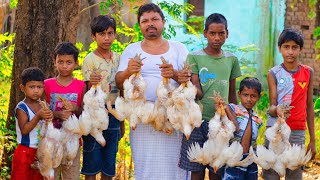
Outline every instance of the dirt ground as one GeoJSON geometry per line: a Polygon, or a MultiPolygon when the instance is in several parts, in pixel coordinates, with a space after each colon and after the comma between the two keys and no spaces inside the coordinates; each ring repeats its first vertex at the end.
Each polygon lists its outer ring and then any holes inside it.
{"type": "Polygon", "coordinates": [[[314,161],[310,163],[306,166],[305,172],[303,178],[305,180],[315,180],[320,179],[320,160],[316,160],[318,161],[314,161]]]}

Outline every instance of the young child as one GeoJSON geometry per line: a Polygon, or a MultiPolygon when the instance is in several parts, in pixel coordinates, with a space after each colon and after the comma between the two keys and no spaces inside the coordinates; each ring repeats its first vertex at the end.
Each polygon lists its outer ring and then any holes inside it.
{"type": "MultiPolygon", "coordinates": [[[[240,83],[240,87],[238,93],[241,103],[240,105],[230,104],[228,105],[226,111],[229,118],[231,116],[236,117],[236,121],[232,121],[235,125],[237,130],[234,134],[234,138],[230,139],[230,144],[234,141],[238,141],[242,145],[243,149],[243,160],[248,156],[250,146],[253,146],[254,150],[256,147],[256,142],[258,135],[258,129],[262,126],[262,122],[255,112],[253,112],[253,108],[260,98],[261,88],[261,84],[257,78],[253,78],[245,77],[240,83]]],[[[225,180],[237,179],[250,180],[258,180],[258,169],[257,164],[253,163],[247,167],[225,167],[225,170],[223,178],[225,180]]]]}
{"type": "MultiPolygon", "coordinates": [[[[283,58],[283,63],[274,67],[269,70],[268,77],[269,92],[270,104],[269,115],[267,123],[267,127],[271,127],[276,121],[278,116],[282,116],[283,113],[277,105],[284,104],[290,104],[290,106],[294,106],[294,108],[290,110],[290,114],[284,114],[288,117],[286,121],[291,129],[291,132],[289,140],[291,144],[305,145],[306,121],[309,130],[310,140],[308,147],[312,151],[313,159],[316,153],[315,144],[314,122],[313,95],[313,71],[311,67],[301,64],[298,59],[300,53],[301,53],[304,43],[303,37],[301,33],[294,29],[285,29],[280,35],[278,41],[278,48],[283,58]]],[[[302,168],[299,168],[293,171],[286,169],[286,179],[293,179],[295,180],[302,179],[302,168]]],[[[275,171],[271,170],[265,171],[264,169],[263,174],[264,179],[281,179],[275,171]]],[[[268,142],[266,139],[265,144],[268,148],[268,142]]]]}
{"type": "Polygon", "coordinates": [[[16,105],[15,111],[16,129],[17,139],[18,145],[14,152],[12,164],[11,180],[42,180],[43,178],[39,172],[35,169],[31,168],[31,164],[33,164],[36,159],[36,153],[39,141],[40,132],[43,122],[42,120],[52,119],[53,116],[52,111],[41,108],[39,101],[44,91],[44,82],[43,84],[45,78],[43,72],[39,68],[31,67],[24,70],[21,75],[22,81],[20,86],[21,91],[25,94],[25,98],[16,105]]]}
{"type": "MultiPolygon", "coordinates": [[[[115,76],[119,63],[120,55],[114,52],[112,52],[111,47],[116,35],[116,22],[113,17],[106,15],[101,15],[94,18],[91,24],[92,38],[97,44],[97,48],[86,56],[83,63],[82,70],[83,75],[89,89],[93,85],[100,84],[103,91],[107,93],[108,97],[105,102],[111,101],[114,107],[115,100],[119,94],[119,90],[116,88],[115,81],[115,76]]],[[[85,175],[86,179],[95,179],[97,174],[102,171],[101,178],[111,180],[115,173],[116,154],[118,150],[118,143],[124,132],[124,124],[119,122],[116,118],[109,114],[109,124],[108,129],[103,131],[103,136],[107,142],[105,147],[102,147],[90,134],[82,137],[83,141],[83,165],[81,173],[85,175]]]]}
{"type": "MultiPolygon", "coordinates": [[[[198,51],[189,54],[187,59],[189,64],[195,64],[192,68],[191,82],[198,88],[197,97],[203,106],[203,111],[202,115],[204,120],[202,124],[199,128],[195,128],[192,133],[188,141],[184,135],[182,142],[181,154],[179,166],[181,168],[191,172],[191,178],[196,179],[203,180],[205,175],[205,170],[206,166],[198,163],[190,162],[187,156],[187,151],[190,145],[197,142],[202,146],[207,139],[208,129],[208,122],[214,115],[214,101],[208,97],[212,96],[214,91],[219,92],[223,99],[227,102],[237,104],[236,91],[236,78],[241,75],[238,59],[232,54],[224,51],[221,48],[228,36],[228,27],[226,18],[222,15],[217,13],[213,13],[207,18],[205,24],[204,37],[207,38],[208,43],[207,47],[198,51]]],[[[219,175],[213,173],[210,168],[210,179],[219,178],[219,175]]]]}
{"type": "MultiPolygon", "coordinates": [[[[75,114],[79,116],[82,110],[82,102],[84,93],[86,88],[84,82],[73,77],[72,73],[74,69],[78,66],[78,56],[79,52],[77,48],[71,43],[67,42],[59,43],[55,48],[54,53],[54,64],[57,69],[58,73],[57,77],[52,78],[44,80],[46,100],[49,104],[54,116],[53,123],[54,127],[58,129],[62,127],[62,122],[68,119],[71,114],[75,114]],[[67,105],[63,106],[61,98],[67,99],[67,105]]],[[[71,166],[61,165],[55,169],[55,179],[58,180],[61,174],[63,179],[79,179],[80,171],[80,151],[79,149],[77,155],[74,159],[71,166]]]]}

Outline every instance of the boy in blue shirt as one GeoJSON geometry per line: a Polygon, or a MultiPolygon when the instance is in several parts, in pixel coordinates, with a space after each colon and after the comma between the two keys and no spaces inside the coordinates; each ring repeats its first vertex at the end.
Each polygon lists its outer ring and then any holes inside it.
{"type": "MultiPolygon", "coordinates": [[[[243,149],[243,159],[245,159],[248,155],[250,147],[251,145],[256,150],[256,141],[258,136],[258,132],[259,128],[263,125],[261,120],[258,116],[253,110],[253,108],[256,104],[260,98],[261,90],[261,84],[257,78],[253,78],[245,77],[240,83],[240,87],[238,92],[238,96],[241,102],[242,103],[238,105],[234,104],[230,104],[226,107],[229,110],[226,110],[228,117],[233,116],[237,120],[232,122],[236,125],[236,130],[234,133],[234,138],[230,139],[230,144],[234,141],[238,141],[242,145],[243,149]]],[[[239,179],[248,180],[258,180],[258,169],[257,164],[253,163],[247,167],[226,167],[224,173],[223,180],[239,179]]]]}

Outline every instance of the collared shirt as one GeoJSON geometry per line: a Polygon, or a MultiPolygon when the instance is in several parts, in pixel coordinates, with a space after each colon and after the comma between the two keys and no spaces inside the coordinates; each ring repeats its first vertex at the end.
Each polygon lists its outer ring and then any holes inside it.
{"type": "MultiPolygon", "coordinates": [[[[231,144],[234,141],[238,141],[240,144],[250,118],[250,115],[247,109],[242,105],[229,104],[229,106],[236,115],[236,119],[239,126],[239,131],[234,133],[234,139],[233,137],[230,141],[231,144]]],[[[252,123],[252,137],[251,144],[255,149],[256,147],[256,141],[258,136],[258,132],[259,128],[263,125],[262,121],[255,112],[252,112],[251,125],[252,123]]]]}
{"type": "Polygon", "coordinates": [[[106,102],[110,100],[113,105],[115,101],[118,96],[120,91],[117,89],[115,81],[115,76],[117,71],[118,65],[119,67],[120,56],[117,52],[113,52],[111,60],[107,61],[104,59],[91,52],[85,58],[83,62],[82,68],[82,72],[84,79],[84,81],[90,81],[90,75],[94,70],[102,75],[101,86],[102,90],[107,94],[107,97],[105,101],[106,102]]]}
{"type": "Polygon", "coordinates": [[[215,111],[214,101],[210,98],[214,91],[219,92],[222,98],[228,103],[229,86],[230,80],[236,79],[237,77],[241,76],[241,72],[238,60],[234,54],[224,51],[221,57],[215,57],[208,55],[203,49],[198,51],[190,53],[187,58],[187,63],[195,65],[191,67],[192,69],[192,74],[195,74],[199,76],[199,79],[203,93],[203,96],[200,101],[203,106],[202,118],[209,121],[214,115],[215,111]]]}

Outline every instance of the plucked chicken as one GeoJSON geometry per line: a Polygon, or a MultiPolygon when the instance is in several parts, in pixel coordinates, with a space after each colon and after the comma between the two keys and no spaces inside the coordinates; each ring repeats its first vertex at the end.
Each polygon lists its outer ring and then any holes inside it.
{"type": "Polygon", "coordinates": [[[290,145],[289,138],[291,133],[291,129],[287,124],[285,120],[284,114],[288,113],[293,107],[288,105],[280,105],[280,107],[284,113],[282,117],[278,117],[277,122],[271,127],[266,130],[265,135],[269,143],[268,149],[260,146],[257,147],[257,156],[255,156],[255,162],[259,165],[264,169],[269,169],[271,168],[277,172],[281,177],[285,176],[286,168],[294,170],[301,166],[306,164],[311,158],[311,150],[306,155],[306,151],[304,147],[296,144],[290,145]]]}
{"type": "MultiPolygon", "coordinates": [[[[145,91],[146,92],[147,85],[140,72],[132,74],[128,79],[126,79],[123,84],[124,90],[124,98],[120,97],[117,98],[115,104],[115,109],[112,109],[111,105],[108,105],[108,108],[111,114],[113,114],[118,120],[122,121],[125,119],[129,119],[131,129],[134,130],[139,123],[147,124],[151,123],[152,119],[150,117],[154,108],[154,104],[150,102],[146,101],[145,91]]],[[[141,61],[145,58],[141,58],[141,54],[136,54],[133,59],[141,61]]]]}
{"type": "MultiPolygon", "coordinates": [[[[195,101],[196,93],[197,95],[197,88],[193,85],[191,81],[186,82],[182,84],[177,88],[173,91],[171,97],[167,101],[167,116],[174,129],[181,131],[185,135],[188,140],[192,131],[196,127],[200,127],[202,120],[202,114],[201,110],[199,106],[195,101]]],[[[182,71],[190,71],[191,66],[185,63],[182,71]]]]}
{"type": "Polygon", "coordinates": [[[215,171],[226,164],[230,167],[237,166],[241,166],[246,167],[253,162],[253,154],[249,154],[248,157],[243,160],[241,160],[243,156],[243,149],[240,143],[235,141],[229,147],[229,142],[232,137],[235,130],[236,130],[235,126],[232,121],[229,120],[227,116],[224,108],[225,104],[223,100],[218,93],[214,93],[213,99],[219,105],[213,118],[209,121],[209,125],[208,140],[204,144],[202,149],[199,144],[196,143],[191,145],[188,152],[188,157],[191,162],[196,162],[201,163],[205,165],[209,164],[215,171]]]}
{"type": "MultiPolygon", "coordinates": [[[[73,161],[77,154],[79,150],[79,138],[80,138],[82,134],[80,134],[80,127],[79,122],[76,116],[73,113],[67,120],[63,122],[62,129],[63,134],[64,132],[64,137],[65,137],[62,142],[63,146],[63,152],[62,164],[67,165],[65,166],[69,167],[72,165],[73,161]]],[[[62,102],[62,104],[64,108],[68,106],[67,104],[68,104],[72,103],[70,102],[66,99],[59,97],[59,98],[62,102]]]]}
{"type": "MultiPolygon", "coordinates": [[[[167,102],[172,93],[175,88],[170,82],[170,78],[162,78],[162,80],[159,84],[157,88],[157,99],[154,106],[153,112],[150,118],[153,126],[155,130],[160,131],[162,131],[168,134],[172,134],[174,130],[169,121],[167,115],[167,102]]],[[[160,58],[163,64],[168,64],[168,61],[166,60],[161,56],[160,58]]]]}
{"type": "MultiPolygon", "coordinates": [[[[62,136],[64,135],[60,129],[58,129],[54,128],[52,121],[46,121],[42,127],[41,132],[41,139],[38,146],[37,155],[37,162],[35,162],[35,166],[40,170],[41,175],[49,179],[53,179],[54,177],[54,169],[52,168],[55,168],[59,166],[61,162],[63,154],[63,147],[61,142],[64,137],[62,136]]],[[[49,108],[46,102],[42,101],[40,102],[43,108],[49,108]]]]}
{"type": "Polygon", "coordinates": [[[102,134],[102,131],[107,129],[109,124],[109,121],[108,112],[105,108],[105,99],[107,98],[107,94],[102,90],[100,85],[96,85],[91,87],[89,91],[84,95],[84,109],[80,117],[79,116],[79,121],[81,133],[79,133],[83,135],[87,135],[90,133],[97,141],[100,145],[105,146],[106,142],[102,134]]]}

